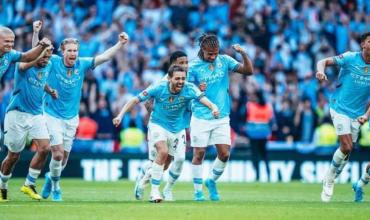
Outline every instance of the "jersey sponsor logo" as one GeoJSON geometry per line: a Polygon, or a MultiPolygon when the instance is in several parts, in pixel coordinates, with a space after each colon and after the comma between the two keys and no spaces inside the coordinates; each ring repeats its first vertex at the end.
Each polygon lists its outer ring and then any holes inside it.
{"type": "Polygon", "coordinates": [[[40,81],[39,82],[36,78],[35,80],[35,77],[29,77],[26,79],[28,79],[27,81],[32,85],[36,87],[43,88],[45,84],[44,82],[40,81]]]}

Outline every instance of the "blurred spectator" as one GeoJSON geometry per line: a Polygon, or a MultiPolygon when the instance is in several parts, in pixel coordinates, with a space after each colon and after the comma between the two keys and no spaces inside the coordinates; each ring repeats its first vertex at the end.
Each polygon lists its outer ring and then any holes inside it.
{"type": "Polygon", "coordinates": [[[367,122],[361,127],[359,139],[359,144],[363,149],[368,148],[366,149],[370,149],[370,135],[369,122],[367,122]]]}
{"type": "MultiPolygon", "coordinates": [[[[267,142],[272,132],[272,125],[274,116],[272,106],[266,102],[263,92],[259,89],[251,98],[251,100],[247,102],[246,107],[247,114],[246,115],[246,132],[247,136],[250,140],[250,144],[252,151],[252,158],[254,166],[257,171],[260,169],[258,165],[261,160],[265,161],[266,166],[267,176],[269,176],[269,171],[267,150],[266,148],[267,142]]],[[[259,171],[257,173],[257,179],[259,179],[259,171]]]]}
{"type": "Polygon", "coordinates": [[[79,123],[76,134],[76,139],[87,140],[91,140],[95,138],[97,133],[98,127],[98,126],[97,122],[92,119],[88,116],[87,108],[85,104],[81,104],[80,106],[79,117],[79,123]]]}
{"type": "Polygon", "coordinates": [[[294,129],[297,131],[296,136],[296,140],[301,142],[304,143],[311,143],[313,139],[313,137],[314,131],[317,125],[318,116],[314,110],[311,102],[308,98],[304,98],[298,105],[295,115],[294,120],[294,124],[297,129],[294,129]]]}
{"type": "Polygon", "coordinates": [[[320,125],[315,129],[314,136],[314,143],[316,147],[316,152],[320,154],[331,154],[336,150],[338,138],[336,134],[336,130],[332,124],[330,117],[325,117],[320,125]]]}
{"type": "Polygon", "coordinates": [[[92,118],[97,122],[98,126],[98,128],[96,136],[97,139],[112,139],[116,137],[115,131],[116,131],[112,123],[113,117],[110,107],[109,103],[107,101],[105,96],[101,95],[99,98],[98,102],[97,109],[96,111],[92,113],[92,118]]]}
{"type": "Polygon", "coordinates": [[[145,136],[144,132],[140,129],[136,127],[136,125],[134,121],[130,121],[129,126],[121,131],[120,136],[120,138],[121,152],[126,153],[137,153],[146,152],[142,150],[144,144],[145,136]]]}

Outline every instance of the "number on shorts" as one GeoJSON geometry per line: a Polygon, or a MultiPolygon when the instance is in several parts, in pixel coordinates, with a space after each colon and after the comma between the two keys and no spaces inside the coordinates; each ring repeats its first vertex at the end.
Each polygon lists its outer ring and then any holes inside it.
{"type": "Polygon", "coordinates": [[[176,149],[179,141],[177,137],[174,141],[174,145],[173,148],[176,149]]]}
{"type": "Polygon", "coordinates": [[[183,143],[185,146],[186,144],[186,139],[184,134],[182,135],[183,143]]]}

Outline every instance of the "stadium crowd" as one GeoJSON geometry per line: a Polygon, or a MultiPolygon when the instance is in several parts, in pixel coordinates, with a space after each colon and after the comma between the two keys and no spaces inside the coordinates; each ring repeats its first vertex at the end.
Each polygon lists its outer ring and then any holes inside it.
{"type": "MultiPolygon", "coordinates": [[[[245,136],[246,103],[258,90],[262,90],[267,102],[271,104],[274,112],[273,133],[271,139],[279,141],[311,143],[319,127],[330,122],[328,100],[335,88],[335,80],[339,71],[330,68],[327,82],[319,83],[314,77],[316,62],[321,59],[348,51],[360,51],[359,35],[370,30],[370,2],[362,0],[317,0],[235,0],[231,1],[217,0],[204,1],[198,0],[82,0],[47,1],[41,0],[0,0],[0,24],[11,28],[16,34],[15,50],[25,51],[31,47],[32,35],[32,21],[42,19],[44,26],[42,34],[52,40],[56,49],[64,37],[77,37],[80,42],[80,56],[93,56],[104,51],[116,42],[116,36],[123,30],[130,36],[130,42],[124,50],[120,51],[113,61],[104,64],[89,72],[85,79],[80,110],[80,124],[77,134],[78,139],[120,140],[123,146],[127,135],[143,139],[146,132],[147,116],[144,106],[139,106],[123,119],[122,126],[116,130],[112,123],[112,119],[129,99],[152,83],[160,80],[167,73],[169,54],[176,50],[182,50],[186,52],[190,60],[197,56],[199,48],[197,40],[202,33],[209,31],[218,35],[221,45],[220,51],[241,60],[231,48],[232,44],[239,43],[246,50],[255,67],[255,74],[248,78],[238,74],[231,74],[230,92],[232,100],[231,126],[237,136],[245,136]]],[[[2,122],[12,90],[11,69],[3,81],[3,89],[0,96],[0,113],[2,122]]],[[[326,132],[331,132],[335,135],[335,129],[326,132]]]]}

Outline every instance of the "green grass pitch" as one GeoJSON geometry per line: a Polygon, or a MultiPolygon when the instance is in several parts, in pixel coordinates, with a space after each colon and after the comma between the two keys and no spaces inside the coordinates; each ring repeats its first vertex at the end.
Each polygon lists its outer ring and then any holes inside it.
{"type": "MultiPolygon", "coordinates": [[[[0,220],[15,219],[69,219],[122,219],[126,220],[133,219],[158,219],[162,220],[177,219],[202,220],[232,220],[241,219],[245,220],[256,219],[337,219],[370,219],[370,197],[365,197],[365,201],[361,203],[352,203],[353,193],[349,184],[337,184],[332,202],[328,203],[320,203],[321,184],[304,184],[299,182],[274,184],[268,183],[219,183],[219,190],[222,201],[216,202],[207,201],[203,202],[196,202],[192,201],[193,192],[192,183],[180,183],[176,185],[174,190],[175,202],[165,202],[158,204],[149,203],[147,199],[150,188],[146,187],[145,201],[135,201],[133,193],[134,183],[124,180],[117,182],[87,182],[76,179],[62,179],[63,203],[55,203],[49,200],[33,201],[19,191],[20,187],[23,183],[24,179],[11,179],[9,183],[9,190],[10,202],[0,203],[0,220]]],[[[40,192],[43,179],[38,181],[38,189],[40,192]]],[[[365,192],[370,190],[365,187],[365,192]]]]}

